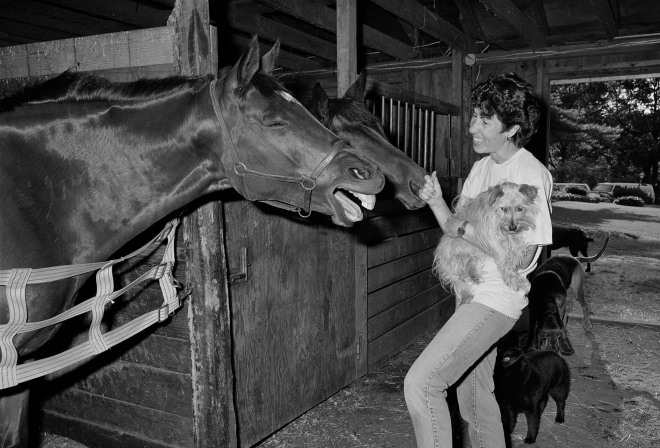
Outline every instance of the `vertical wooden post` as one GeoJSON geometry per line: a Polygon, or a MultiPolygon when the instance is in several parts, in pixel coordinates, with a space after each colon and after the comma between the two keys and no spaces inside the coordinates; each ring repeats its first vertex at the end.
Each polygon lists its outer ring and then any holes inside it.
{"type": "Polygon", "coordinates": [[[453,50],[452,55],[452,89],[450,101],[461,109],[459,116],[453,117],[451,121],[451,134],[453,138],[451,142],[454,158],[456,165],[451,167],[451,176],[465,178],[470,168],[468,165],[470,148],[466,148],[463,144],[463,125],[464,121],[463,116],[463,84],[464,62],[464,53],[457,50],[453,50]]]}
{"type": "MultiPolygon", "coordinates": [[[[227,278],[223,203],[216,201],[201,206],[185,219],[183,225],[184,241],[189,253],[187,280],[194,288],[192,295],[188,300],[188,309],[191,349],[193,400],[193,431],[195,448],[236,447],[236,426],[234,409],[231,340],[232,336],[227,278]]],[[[176,62],[180,75],[197,76],[217,73],[217,33],[210,26],[208,0],[177,0],[168,22],[176,28],[175,49],[176,62]]]]}
{"type": "Polygon", "coordinates": [[[337,91],[338,97],[342,97],[348,89],[354,83],[357,78],[357,20],[356,16],[357,6],[357,0],[338,0],[336,5],[337,23],[337,91]]]}

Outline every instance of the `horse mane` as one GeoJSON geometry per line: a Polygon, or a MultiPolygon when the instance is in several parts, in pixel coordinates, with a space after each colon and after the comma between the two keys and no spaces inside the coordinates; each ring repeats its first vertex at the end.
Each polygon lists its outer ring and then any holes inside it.
{"type": "Polygon", "coordinates": [[[340,99],[330,100],[329,113],[331,119],[336,117],[350,124],[359,124],[372,129],[382,130],[380,120],[374,115],[369,112],[362,104],[355,100],[350,98],[338,98],[340,99]]]}
{"type": "MultiPolygon", "coordinates": [[[[174,76],[150,79],[144,78],[129,82],[113,82],[101,77],[89,74],[66,71],[56,77],[26,88],[20,92],[0,100],[0,113],[10,111],[22,105],[37,103],[52,103],[94,101],[120,102],[125,101],[144,101],[197,90],[210,81],[212,77],[194,77],[174,76]]],[[[278,92],[290,92],[274,78],[258,71],[252,78],[250,83],[239,88],[237,93],[244,97],[251,86],[256,87],[263,96],[272,98],[278,92]]],[[[226,70],[220,73],[226,74],[226,70]]]]}
{"type": "Polygon", "coordinates": [[[34,103],[50,103],[96,101],[143,101],[168,96],[179,93],[196,90],[208,82],[211,78],[203,77],[193,77],[173,76],[157,79],[148,79],[144,78],[129,82],[113,82],[101,77],[89,74],[66,71],[56,77],[46,81],[26,88],[22,91],[4,99],[0,100],[0,112],[8,112],[22,105],[34,103]]]}

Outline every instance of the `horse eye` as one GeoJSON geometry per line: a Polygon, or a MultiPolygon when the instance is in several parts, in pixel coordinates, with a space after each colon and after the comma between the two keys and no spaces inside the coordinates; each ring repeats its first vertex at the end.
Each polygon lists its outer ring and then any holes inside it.
{"type": "Polygon", "coordinates": [[[265,123],[266,126],[271,129],[281,129],[288,126],[288,123],[282,121],[278,121],[276,120],[274,121],[270,121],[265,123]]]}

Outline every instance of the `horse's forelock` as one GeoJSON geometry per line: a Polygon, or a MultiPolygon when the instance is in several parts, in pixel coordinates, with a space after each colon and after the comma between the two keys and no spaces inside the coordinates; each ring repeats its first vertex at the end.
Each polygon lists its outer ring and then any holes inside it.
{"type": "Polygon", "coordinates": [[[377,130],[380,130],[380,123],[379,119],[356,101],[349,98],[341,98],[339,99],[335,99],[330,102],[329,118],[332,119],[338,118],[349,124],[358,124],[365,127],[377,130]]]}
{"type": "Polygon", "coordinates": [[[291,93],[280,83],[275,78],[261,71],[259,71],[254,74],[249,83],[239,86],[236,93],[240,98],[244,98],[252,87],[256,88],[261,95],[267,98],[271,99],[283,93],[290,95],[292,97],[291,93]]]}

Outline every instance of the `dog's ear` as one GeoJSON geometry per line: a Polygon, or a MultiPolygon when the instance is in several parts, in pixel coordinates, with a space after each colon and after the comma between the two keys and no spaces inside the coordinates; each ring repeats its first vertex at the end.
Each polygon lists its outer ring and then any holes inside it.
{"type": "Polygon", "coordinates": [[[490,207],[491,205],[492,207],[494,203],[505,194],[501,185],[496,185],[492,187],[491,186],[488,199],[490,207]]]}
{"type": "Polygon", "coordinates": [[[536,187],[532,185],[524,184],[520,184],[519,189],[520,193],[524,195],[529,202],[531,202],[536,198],[538,191],[537,187],[536,187]]]}

